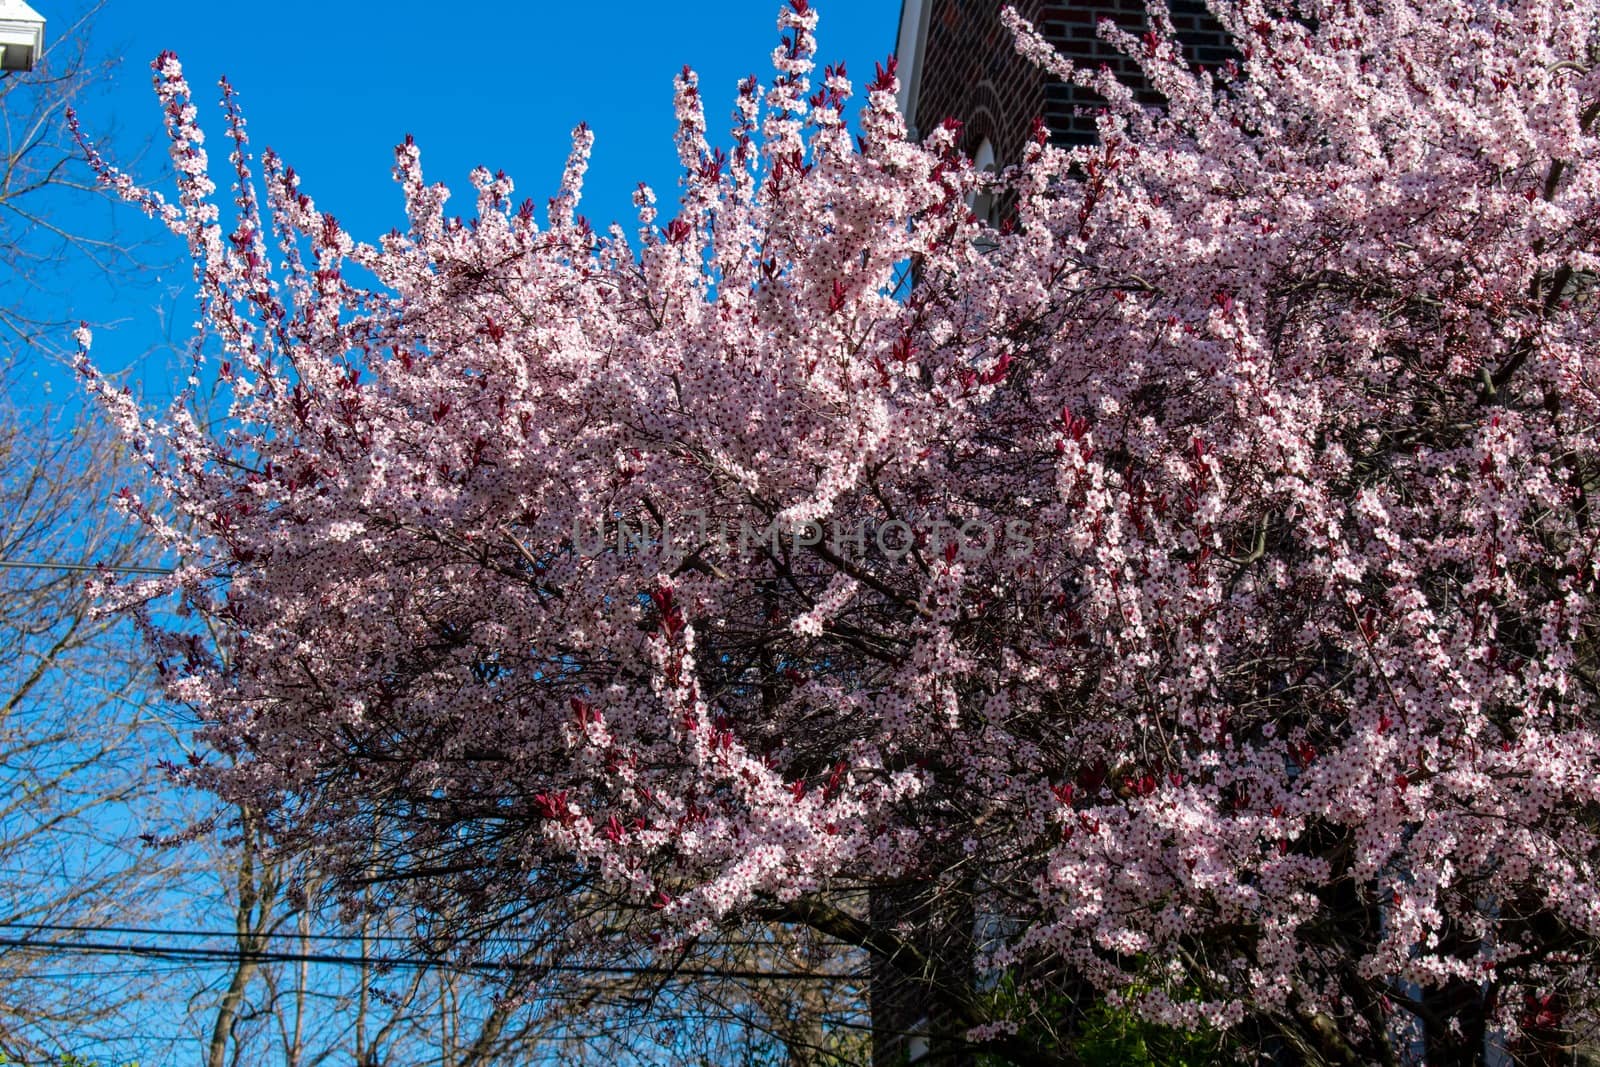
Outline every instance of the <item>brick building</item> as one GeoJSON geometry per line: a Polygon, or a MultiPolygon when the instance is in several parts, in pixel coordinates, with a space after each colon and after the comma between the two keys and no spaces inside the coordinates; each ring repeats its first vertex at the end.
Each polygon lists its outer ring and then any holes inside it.
{"type": "MultiPolygon", "coordinates": [[[[1049,77],[1017,54],[999,15],[1003,0],[903,0],[897,47],[901,85],[900,105],[916,138],[950,116],[964,121],[964,149],[980,165],[1018,161],[1035,117],[1043,117],[1057,144],[1086,143],[1094,138],[1093,114],[1074,114],[1104,103],[1095,94],[1049,77]]],[[[1143,0],[1013,0],[1011,4],[1067,57],[1082,65],[1108,64],[1127,81],[1137,81],[1138,71],[1130,60],[1107,47],[1096,35],[1096,24],[1107,18],[1139,34],[1149,27],[1143,0]]],[[[1232,55],[1226,33],[1207,12],[1203,0],[1170,0],[1171,16],[1191,62],[1213,67],[1232,55]]]]}

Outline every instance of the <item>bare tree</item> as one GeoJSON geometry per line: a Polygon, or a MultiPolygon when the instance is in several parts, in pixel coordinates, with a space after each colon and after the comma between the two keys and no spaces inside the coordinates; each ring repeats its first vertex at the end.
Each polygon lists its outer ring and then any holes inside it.
{"type": "Polygon", "coordinates": [[[155,856],[138,846],[135,827],[156,786],[145,743],[166,728],[157,715],[138,643],[127,621],[97,617],[86,584],[95,566],[132,567],[147,559],[144,546],[105,505],[124,473],[120,447],[89,417],[48,417],[0,405],[0,946],[0,1050],[16,1059],[82,1048],[84,1043],[116,1038],[147,984],[145,974],[129,974],[64,947],[83,941],[83,928],[132,923],[149,913],[159,892],[155,856]]]}
{"type": "MultiPolygon", "coordinates": [[[[359,899],[323,897],[317,872],[276,858],[254,812],[241,811],[212,859],[206,878],[224,880],[211,895],[232,909],[232,929],[215,922],[215,962],[204,990],[192,990],[191,1030],[209,1067],[279,1064],[308,1067],[326,1063],[405,1064],[433,1067],[626,1062],[744,1063],[780,1067],[852,1067],[869,1059],[865,957],[800,926],[780,924],[714,935],[684,948],[667,966],[651,958],[634,917],[594,902],[589,912],[558,896],[485,948],[464,954],[475,924],[464,905],[453,918],[447,905],[424,921],[387,898],[376,870],[370,892],[359,899]],[[587,950],[573,954],[561,940],[575,923],[591,929],[587,950]]],[[[189,892],[205,899],[197,881],[189,892]]]]}
{"type": "Polygon", "coordinates": [[[113,202],[85,164],[68,113],[110,78],[119,61],[93,50],[89,30],[104,0],[80,4],[78,10],[52,11],[51,33],[44,53],[32,72],[0,72],[0,244],[6,251],[0,262],[0,365],[14,368],[22,361],[64,356],[72,348],[66,327],[82,314],[73,304],[72,289],[87,279],[126,281],[151,265],[144,242],[129,236],[132,214],[113,202]]]}
{"type": "Polygon", "coordinates": [[[0,1054],[24,1062],[89,1051],[98,1056],[136,1053],[133,1020],[150,1018],[150,994],[165,968],[99,951],[103,929],[148,922],[160,909],[176,856],[144,849],[137,837],[162,781],[151,752],[171,745],[143,648],[129,621],[98,617],[86,580],[151,565],[157,552],[108,503],[133,470],[121,446],[80,404],[48,409],[30,374],[71,350],[67,326],[78,317],[71,290],[90,278],[125,280],[144,266],[141,250],[119,226],[128,214],[100,190],[78,147],[67,112],[104,82],[117,60],[97,57],[88,33],[99,2],[54,8],[47,47],[33,71],[0,73],[0,349],[0,546],[0,1054]]]}
{"type": "Polygon", "coordinates": [[[225,893],[235,913],[231,944],[220,945],[210,1012],[195,1015],[207,1066],[282,1064],[299,1067],[335,1062],[371,1067],[386,1063],[469,1065],[530,1060],[552,1018],[494,995],[502,985],[494,978],[514,973],[514,966],[490,977],[430,949],[426,939],[399,914],[378,907],[329,913],[316,905],[316,873],[292,869],[270,855],[255,813],[243,810],[216,857],[212,873],[226,879],[225,893]]]}

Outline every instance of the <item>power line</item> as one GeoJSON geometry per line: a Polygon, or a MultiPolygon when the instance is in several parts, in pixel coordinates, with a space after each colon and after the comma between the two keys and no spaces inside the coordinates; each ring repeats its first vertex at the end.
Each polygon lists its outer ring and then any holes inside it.
{"type": "MultiPolygon", "coordinates": [[[[185,929],[171,929],[167,928],[15,921],[0,921],[0,928],[88,934],[120,934],[161,937],[213,938],[231,938],[238,935],[233,931],[185,929]]],[[[272,935],[285,939],[342,942],[390,942],[413,944],[423,939],[403,936],[374,934],[364,935],[354,933],[338,934],[299,933],[293,930],[272,935]]]]}
{"type": "Polygon", "coordinates": [[[84,941],[43,941],[27,938],[0,937],[0,947],[40,953],[76,953],[86,955],[126,956],[152,960],[233,963],[303,963],[395,969],[425,970],[434,968],[463,972],[521,974],[577,974],[694,979],[725,979],[836,982],[857,980],[852,976],[796,971],[764,971],[753,969],[672,967],[656,965],[619,965],[537,964],[488,961],[441,962],[413,957],[306,953],[238,948],[200,948],[84,941]]]}
{"type": "MultiPolygon", "coordinates": [[[[0,929],[74,933],[83,935],[112,934],[164,937],[233,939],[238,936],[236,931],[222,930],[58,923],[16,920],[0,920],[0,929]]],[[[348,933],[302,933],[296,930],[281,930],[266,936],[273,939],[289,941],[297,940],[329,942],[339,944],[384,942],[411,945],[430,940],[425,936],[348,933]]],[[[712,946],[738,948],[763,946],[769,942],[754,938],[726,938],[711,942],[712,946]]],[[[495,939],[497,945],[530,946],[540,943],[536,938],[503,936],[495,939]]],[[[46,945],[52,943],[38,940],[36,944],[46,945]]]]}
{"type": "Polygon", "coordinates": [[[121,573],[133,573],[166,576],[175,573],[175,569],[135,565],[93,564],[73,563],[53,561],[29,561],[0,559],[0,568],[35,570],[49,570],[91,572],[109,571],[121,573]]]}

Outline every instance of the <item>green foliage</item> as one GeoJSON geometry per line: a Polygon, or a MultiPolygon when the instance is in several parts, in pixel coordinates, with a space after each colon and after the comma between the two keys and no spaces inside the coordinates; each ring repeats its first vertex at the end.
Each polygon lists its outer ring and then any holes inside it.
{"type": "MultiPolygon", "coordinates": [[[[1232,1062],[1227,1035],[1212,1030],[1188,1031],[1148,1022],[1126,1007],[1116,1007],[1099,1000],[1084,1012],[1056,993],[1041,1000],[1018,991],[1011,977],[1005,976],[991,995],[992,1017],[1023,1019],[1040,1016],[1065,1020],[1081,1014],[1074,1032],[1062,1035],[1083,1067],[1211,1067],[1232,1062]]],[[[1028,1067],[989,1053],[979,1058],[980,1067],[1028,1067]]],[[[1189,990],[1191,995],[1198,996],[1198,990],[1189,990]]],[[[1057,1043],[1050,1040],[1047,1049],[1057,1043]]]]}
{"type": "Polygon", "coordinates": [[[1085,1067],[1211,1067],[1221,1061],[1223,1038],[1218,1034],[1189,1032],[1146,1022],[1138,1018],[1130,1011],[1097,1004],[1088,1014],[1074,1049],[1085,1067]]]}

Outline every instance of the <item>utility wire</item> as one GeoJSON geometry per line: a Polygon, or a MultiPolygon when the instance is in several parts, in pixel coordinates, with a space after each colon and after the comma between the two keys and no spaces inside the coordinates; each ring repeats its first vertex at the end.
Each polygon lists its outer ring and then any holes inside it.
{"type": "MultiPolygon", "coordinates": [[[[108,926],[60,923],[15,921],[0,921],[0,928],[86,934],[120,934],[161,937],[212,938],[232,938],[238,935],[233,931],[184,929],[169,929],[156,927],[108,926]]],[[[272,935],[287,940],[304,940],[342,942],[390,942],[413,944],[422,939],[396,935],[305,933],[288,931],[272,935]]]]}
{"type": "Polygon", "coordinates": [[[358,956],[324,953],[303,953],[265,950],[171,947],[156,945],[82,941],[41,941],[29,938],[0,937],[0,947],[45,954],[60,953],[135,957],[154,960],[213,962],[298,963],[419,970],[434,969],[484,973],[582,974],[697,979],[710,978],[828,982],[853,981],[854,977],[807,972],[720,968],[686,968],[651,965],[628,966],[616,965],[540,964],[481,961],[449,963],[411,957],[358,956]]]}
{"type": "MultiPolygon", "coordinates": [[[[74,933],[83,935],[114,934],[161,937],[233,939],[238,936],[236,931],[39,922],[16,920],[0,920],[0,929],[74,933]]],[[[267,936],[275,940],[292,941],[300,940],[338,943],[363,943],[384,942],[413,945],[430,939],[422,936],[346,933],[303,933],[293,930],[283,930],[267,936]]],[[[768,945],[767,941],[754,938],[720,939],[710,944],[714,947],[746,948],[768,945]]],[[[538,944],[539,938],[503,936],[495,939],[496,944],[522,946],[538,944]]],[[[47,941],[33,941],[41,945],[52,944],[47,941]]]]}
{"type": "Polygon", "coordinates": [[[123,573],[133,573],[165,576],[175,573],[175,569],[135,565],[92,564],[59,562],[55,561],[28,561],[0,559],[0,568],[35,570],[49,570],[91,572],[109,571],[123,573]]]}
{"type": "MultiPolygon", "coordinates": [[[[189,929],[160,926],[101,926],[84,923],[44,923],[22,920],[0,920],[0,929],[36,929],[53,933],[82,934],[135,934],[152,937],[220,937],[226,941],[239,934],[231,929],[189,929]]],[[[361,942],[391,942],[395,944],[412,945],[431,940],[426,936],[409,936],[405,934],[327,934],[299,933],[298,929],[284,929],[268,936],[275,941],[330,941],[336,944],[357,944],[361,942]]],[[[718,937],[717,941],[706,942],[707,946],[716,949],[756,949],[772,943],[758,937],[718,937]]],[[[493,939],[494,944],[509,945],[528,945],[541,944],[539,937],[498,936],[493,939]]],[[[34,944],[52,944],[47,941],[38,941],[34,944]]]]}

